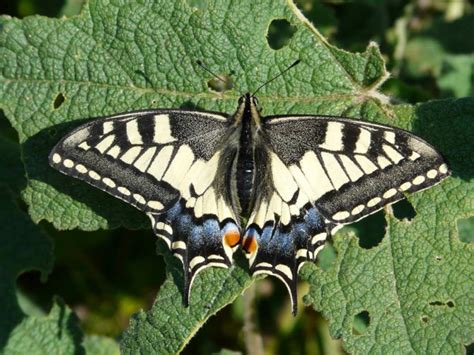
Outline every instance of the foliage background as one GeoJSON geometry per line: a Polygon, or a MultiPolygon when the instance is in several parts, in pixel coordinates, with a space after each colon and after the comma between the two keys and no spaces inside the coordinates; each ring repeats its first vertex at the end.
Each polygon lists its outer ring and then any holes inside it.
{"type": "MultiPolygon", "coordinates": [[[[474,95],[474,29],[474,13],[472,4],[464,0],[446,1],[427,0],[422,1],[380,0],[338,1],[299,0],[297,4],[328,40],[332,44],[349,51],[364,51],[370,41],[377,41],[393,76],[383,86],[382,91],[400,102],[415,103],[441,98],[457,98],[474,95]]],[[[74,231],[58,231],[46,222],[40,222],[40,231],[32,224],[24,239],[35,232],[49,238],[55,249],[45,250],[45,254],[54,253],[54,266],[38,253],[26,257],[32,266],[52,270],[47,277],[35,271],[22,272],[17,281],[17,297],[23,310],[27,309],[30,314],[44,315],[50,313],[55,295],[59,295],[77,316],[85,334],[95,336],[86,338],[88,351],[94,352],[95,347],[115,352],[117,348],[111,339],[119,339],[128,324],[131,315],[141,309],[149,309],[161,284],[165,279],[165,262],[155,253],[155,240],[150,230],[104,230],[92,232],[74,231]]],[[[286,290],[273,280],[268,278],[255,284],[256,323],[268,353],[308,353],[335,354],[344,352],[340,340],[330,339],[327,321],[311,307],[307,307],[293,319],[288,312],[286,290]]],[[[244,352],[251,339],[245,336],[244,327],[252,326],[244,311],[250,298],[247,294],[209,320],[191,341],[184,352],[211,353],[229,349],[244,352]]],[[[20,211],[15,212],[15,206],[27,210],[19,194],[24,185],[18,138],[3,115],[0,119],[0,143],[7,154],[0,158],[1,209],[12,211],[10,215],[2,216],[5,225],[12,220],[20,220],[25,224],[30,223],[27,216],[20,211]]],[[[51,1],[17,0],[2,4],[1,13],[23,18],[35,13],[52,17],[77,14],[81,7],[81,0],[51,1]]],[[[382,240],[385,227],[384,213],[378,213],[352,227],[360,238],[359,243],[367,248],[378,244],[382,240]]],[[[275,47],[284,46],[292,35],[292,28],[283,20],[271,27],[269,35],[270,44],[275,47]]],[[[468,244],[474,242],[474,217],[458,221],[459,238],[468,244]]],[[[394,206],[394,214],[400,218],[413,218],[414,212],[408,201],[394,206]]],[[[353,321],[353,332],[362,334],[371,321],[363,312],[353,321]]],[[[328,247],[319,264],[323,267],[335,257],[328,247]]],[[[304,282],[299,292],[304,294],[308,287],[304,282]]],[[[202,6],[201,1],[189,0],[195,6],[202,6]]],[[[63,309],[59,300],[54,309],[63,309]]]]}

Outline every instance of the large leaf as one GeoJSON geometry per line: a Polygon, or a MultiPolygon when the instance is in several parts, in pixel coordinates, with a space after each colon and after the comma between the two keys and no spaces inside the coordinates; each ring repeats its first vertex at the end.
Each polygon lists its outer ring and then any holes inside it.
{"type": "MultiPolygon", "coordinates": [[[[437,146],[451,161],[455,175],[448,181],[411,199],[418,215],[409,223],[396,221],[389,215],[387,233],[381,244],[370,250],[359,248],[354,237],[336,238],[338,257],[333,269],[325,273],[315,266],[305,267],[305,275],[312,285],[309,300],[330,319],[333,337],[343,337],[349,350],[359,352],[386,347],[415,351],[434,348],[444,339],[448,350],[467,342],[473,338],[465,305],[469,302],[468,283],[459,285],[454,281],[472,271],[467,260],[470,246],[457,241],[454,228],[457,219],[474,214],[468,152],[472,151],[472,140],[454,137],[454,132],[466,138],[466,123],[474,108],[471,101],[435,103],[419,107],[388,105],[388,99],[377,91],[387,76],[383,61],[376,45],[371,44],[364,53],[354,54],[332,47],[289,1],[212,1],[197,11],[184,2],[148,1],[141,3],[114,1],[90,1],[79,16],[58,20],[35,17],[19,20],[3,18],[0,42],[2,75],[0,104],[20,136],[28,180],[23,195],[34,221],[46,219],[62,230],[77,227],[84,229],[111,228],[121,225],[131,228],[149,227],[141,214],[120,202],[82,183],[60,175],[48,167],[47,158],[50,149],[64,134],[90,117],[149,107],[196,107],[233,113],[240,91],[234,90],[220,94],[208,90],[209,75],[194,64],[198,58],[220,75],[234,72],[234,86],[243,91],[254,89],[297,59],[302,61],[291,72],[262,89],[259,95],[265,114],[288,113],[319,113],[351,116],[411,129],[437,146]],[[428,322],[407,322],[414,313],[408,306],[423,306],[426,299],[413,297],[424,280],[435,279],[445,272],[450,276],[436,294],[432,289],[423,291],[424,298],[437,296],[431,302],[445,302],[447,309],[433,306],[435,314],[427,313],[428,322]],[[287,19],[296,30],[286,46],[276,51],[270,48],[266,36],[270,25],[274,19],[287,19]],[[350,331],[353,316],[365,310],[369,312],[370,322],[363,335],[357,336],[350,331]],[[450,122],[450,139],[445,140],[438,112],[463,114],[464,119],[450,122]],[[442,272],[432,266],[429,245],[444,257],[442,272]],[[457,322],[446,322],[446,312],[450,312],[457,322]],[[447,341],[445,335],[451,332],[457,336],[447,341]],[[427,329],[430,335],[417,337],[427,329]],[[451,247],[449,256],[445,245],[451,247]]],[[[167,262],[171,265],[168,281],[162,286],[152,310],[134,317],[122,343],[123,352],[175,352],[182,348],[207,318],[239,295],[250,282],[244,267],[237,265],[230,270],[207,270],[196,280],[189,309],[183,309],[177,285],[181,287],[179,265],[176,260],[167,262]]]]}

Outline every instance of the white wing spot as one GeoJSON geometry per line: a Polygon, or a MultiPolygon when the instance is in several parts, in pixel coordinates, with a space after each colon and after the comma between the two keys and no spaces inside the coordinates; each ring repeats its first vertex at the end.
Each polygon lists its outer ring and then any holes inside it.
{"type": "Polygon", "coordinates": [[[355,159],[360,166],[364,171],[366,174],[370,174],[378,169],[376,165],[373,163],[366,157],[362,155],[355,155],[355,159]]]}
{"type": "Polygon", "coordinates": [[[87,151],[88,149],[89,151],[90,147],[86,141],[83,142],[77,146],[80,148],[87,151]]]}
{"type": "Polygon", "coordinates": [[[123,187],[118,187],[118,191],[124,195],[128,196],[132,194],[131,193],[127,188],[123,187]]]}
{"type": "Polygon", "coordinates": [[[171,244],[171,248],[174,250],[180,249],[182,250],[186,250],[186,243],[182,241],[176,241],[171,244]]]}
{"type": "Polygon", "coordinates": [[[115,136],[113,135],[109,135],[100,141],[95,147],[99,152],[103,154],[112,144],[114,142],[115,136]]]}
{"type": "Polygon", "coordinates": [[[140,132],[139,134],[137,119],[132,119],[126,123],[126,126],[127,138],[131,144],[138,145],[144,144],[143,143],[142,138],[140,132]]]}
{"type": "Polygon", "coordinates": [[[103,178],[102,180],[104,184],[111,188],[115,188],[116,186],[115,182],[109,178],[105,177],[107,178],[103,178]]]}
{"type": "Polygon", "coordinates": [[[326,169],[335,188],[338,189],[349,181],[348,177],[337,160],[333,154],[325,152],[322,152],[321,155],[323,161],[326,169]]]}
{"type": "Polygon", "coordinates": [[[341,122],[328,122],[328,124],[325,136],[325,140],[323,144],[319,145],[321,148],[334,151],[343,151],[343,135],[342,131],[344,126],[341,122]]]}
{"type": "Polygon", "coordinates": [[[325,233],[319,233],[312,237],[311,243],[313,244],[313,245],[320,241],[325,241],[327,237],[327,234],[325,233]]]}
{"type": "Polygon", "coordinates": [[[425,180],[425,177],[421,175],[420,175],[416,177],[412,181],[414,185],[418,185],[422,184],[425,180]]]}
{"type": "Polygon", "coordinates": [[[368,201],[367,205],[370,209],[370,207],[374,207],[375,206],[381,202],[381,198],[377,197],[375,197],[368,201]]]}
{"type": "Polygon", "coordinates": [[[331,217],[335,220],[338,221],[343,220],[349,217],[350,215],[351,214],[347,211],[341,211],[336,213],[331,217]]]}
{"type": "Polygon", "coordinates": [[[171,226],[163,222],[158,222],[157,224],[156,222],[155,228],[158,229],[163,230],[171,234],[173,233],[173,230],[171,226]]]}
{"type": "Polygon", "coordinates": [[[403,160],[403,156],[400,153],[390,146],[384,144],[382,147],[387,156],[396,164],[402,160],[403,160]]]}
{"type": "Polygon", "coordinates": [[[146,201],[143,196],[142,196],[139,194],[135,193],[134,195],[133,193],[133,197],[138,203],[143,204],[147,203],[146,202],[146,201]]]}
{"type": "Polygon", "coordinates": [[[150,163],[154,156],[156,151],[156,147],[150,147],[135,161],[134,166],[139,170],[142,172],[145,172],[150,164],[150,163]]]}
{"type": "Polygon", "coordinates": [[[136,159],[139,155],[143,148],[136,146],[129,149],[122,155],[121,160],[126,163],[128,164],[132,164],[136,159]]]}
{"type": "Polygon", "coordinates": [[[276,154],[272,153],[271,156],[271,170],[274,186],[277,191],[282,198],[286,202],[290,201],[293,196],[298,189],[298,187],[293,178],[293,177],[288,169],[276,154]]]}
{"type": "Polygon", "coordinates": [[[406,182],[400,185],[400,189],[403,191],[406,191],[411,188],[412,184],[410,182],[406,182]]]}
{"type": "Polygon", "coordinates": [[[409,157],[410,160],[413,161],[418,160],[416,159],[420,158],[420,154],[416,153],[418,152],[413,151],[411,155],[409,157]]]}
{"type": "Polygon", "coordinates": [[[80,173],[84,174],[86,173],[88,169],[83,165],[81,164],[77,164],[75,167],[76,170],[80,173]]]}
{"type": "Polygon", "coordinates": [[[158,154],[150,165],[147,172],[153,176],[159,181],[162,177],[171,157],[173,150],[173,146],[165,146],[160,150],[158,154]]]}
{"type": "Polygon", "coordinates": [[[383,198],[387,199],[393,197],[395,194],[396,196],[397,190],[394,188],[392,188],[388,190],[383,194],[383,198]]]}
{"type": "Polygon", "coordinates": [[[182,145],[178,150],[174,158],[168,168],[163,178],[163,180],[171,184],[175,188],[179,189],[180,185],[186,174],[190,168],[194,160],[194,155],[191,149],[188,145],[182,145]]]}
{"type": "Polygon", "coordinates": [[[300,162],[301,169],[312,189],[316,193],[312,197],[315,199],[319,198],[327,192],[333,190],[333,187],[328,177],[322,167],[321,164],[315,154],[311,151],[305,153],[300,162]]]}
{"type": "Polygon", "coordinates": [[[160,144],[164,144],[171,143],[177,140],[172,135],[171,128],[169,120],[169,115],[163,114],[159,115],[154,115],[154,135],[153,142],[160,144]]]}
{"type": "Polygon", "coordinates": [[[446,174],[448,172],[448,168],[446,164],[442,164],[439,168],[439,172],[442,174],[446,174]]]}
{"type": "Polygon", "coordinates": [[[361,213],[365,208],[365,206],[363,205],[359,205],[354,208],[353,209],[351,212],[352,215],[356,215],[361,213]]]}
{"type": "Polygon", "coordinates": [[[162,210],[164,207],[162,203],[158,201],[150,200],[152,201],[148,201],[147,204],[150,208],[157,210],[162,210]]]}
{"type": "Polygon", "coordinates": [[[361,178],[364,174],[360,169],[348,156],[340,154],[339,156],[350,179],[354,182],[361,178]]]}
{"type": "Polygon", "coordinates": [[[205,258],[201,256],[196,256],[191,260],[189,264],[191,270],[192,269],[196,266],[196,265],[205,261],[205,258]]]}
{"type": "Polygon", "coordinates": [[[113,122],[111,121],[106,121],[108,122],[104,122],[103,127],[103,133],[106,134],[112,131],[113,129],[113,122]]]}
{"type": "Polygon", "coordinates": [[[360,128],[360,133],[357,142],[356,141],[355,153],[363,154],[367,153],[368,150],[370,146],[371,140],[371,135],[370,131],[366,130],[367,129],[360,128]]]}
{"type": "Polygon", "coordinates": [[[433,170],[429,170],[426,175],[427,175],[428,178],[433,179],[437,176],[438,172],[436,170],[432,169],[433,170]]]}
{"type": "Polygon", "coordinates": [[[391,162],[389,160],[382,156],[378,156],[377,161],[377,162],[381,168],[382,169],[391,165],[391,162]]]}
{"type": "Polygon", "coordinates": [[[53,162],[57,164],[61,162],[61,160],[62,160],[60,155],[56,153],[54,153],[52,158],[53,162]]]}
{"type": "Polygon", "coordinates": [[[287,265],[281,264],[279,264],[275,266],[275,269],[279,271],[285,275],[291,280],[293,279],[293,274],[292,276],[291,270],[287,265]]]}
{"type": "Polygon", "coordinates": [[[89,175],[92,179],[96,180],[100,180],[101,177],[100,176],[98,173],[92,170],[89,171],[89,175]]]}
{"type": "Polygon", "coordinates": [[[395,133],[392,131],[386,131],[385,130],[384,135],[385,140],[392,144],[395,144],[395,133]]]}
{"type": "Polygon", "coordinates": [[[69,159],[66,159],[63,161],[63,165],[67,168],[72,168],[74,166],[74,162],[73,161],[69,159]]]}
{"type": "Polygon", "coordinates": [[[114,145],[112,148],[107,151],[107,155],[109,155],[116,159],[120,153],[121,151],[120,147],[118,145],[114,145]]]}

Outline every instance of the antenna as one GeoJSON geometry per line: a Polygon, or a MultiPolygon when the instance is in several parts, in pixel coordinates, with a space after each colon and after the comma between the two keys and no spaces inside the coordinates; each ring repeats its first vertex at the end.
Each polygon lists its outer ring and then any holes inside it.
{"type": "Polygon", "coordinates": [[[218,80],[226,84],[227,83],[226,80],[216,74],[209,69],[205,66],[204,65],[201,60],[196,60],[196,64],[200,66],[203,69],[214,77],[218,80]]]}
{"type": "Polygon", "coordinates": [[[300,59],[296,60],[296,61],[281,72],[271,79],[267,81],[257,88],[252,94],[252,96],[256,96],[254,95],[263,87],[281,76],[289,70],[295,66],[300,63],[300,59]]]}

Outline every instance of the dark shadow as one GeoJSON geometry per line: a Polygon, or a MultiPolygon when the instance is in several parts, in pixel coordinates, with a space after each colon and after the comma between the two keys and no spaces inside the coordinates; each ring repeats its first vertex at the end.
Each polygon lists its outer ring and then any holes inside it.
{"type": "Polygon", "coordinates": [[[443,46],[447,52],[455,54],[469,54],[474,52],[474,42],[469,34],[474,26],[474,14],[463,16],[456,20],[452,21],[439,20],[434,22],[430,29],[420,34],[420,36],[427,36],[433,38],[443,46]]]}
{"type": "Polygon", "coordinates": [[[396,218],[401,221],[406,220],[406,221],[410,221],[416,216],[416,212],[415,210],[409,201],[405,199],[402,200],[392,205],[393,213],[396,218]]]}
{"type": "Polygon", "coordinates": [[[370,324],[370,315],[368,311],[363,311],[354,316],[352,324],[352,334],[357,335],[361,335],[365,333],[370,324]]]}
{"type": "Polygon", "coordinates": [[[386,222],[383,210],[377,212],[345,228],[356,230],[354,231],[359,239],[359,244],[362,248],[366,249],[370,249],[378,245],[382,241],[385,234],[386,222]]]}
{"type": "Polygon", "coordinates": [[[474,112],[474,98],[470,97],[459,99],[443,100],[427,102],[417,107],[416,112],[416,117],[413,127],[413,132],[427,141],[435,147],[445,158],[452,171],[452,175],[467,181],[471,180],[474,176],[474,156],[472,153],[474,150],[474,126],[473,122],[474,112]]]}
{"type": "Polygon", "coordinates": [[[216,78],[210,79],[207,83],[209,89],[216,92],[221,93],[232,89],[234,86],[233,80],[230,75],[219,75],[220,80],[216,78]]]}
{"type": "Polygon", "coordinates": [[[110,228],[116,228],[120,226],[125,226],[130,229],[149,228],[150,225],[144,213],[100,190],[91,186],[84,182],[74,178],[66,176],[49,166],[48,157],[51,150],[60,139],[77,127],[91,119],[86,120],[78,120],[53,126],[42,130],[28,139],[23,145],[23,155],[25,166],[28,167],[28,176],[30,180],[36,180],[49,184],[62,193],[73,198],[73,199],[83,203],[93,210],[96,214],[106,219],[110,228]]]}
{"type": "Polygon", "coordinates": [[[285,19],[274,19],[270,24],[268,29],[267,38],[268,43],[271,48],[275,50],[279,50],[288,45],[291,39],[297,31],[296,27],[291,25],[290,22],[285,19]]]}
{"type": "Polygon", "coordinates": [[[65,99],[64,95],[60,92],[60,94],[59,92],[53,102],[53,107],[55,110],[59,108],[64,103],[65,99]]]}
{"type": "Polygon", "coordinates": [[[181,109],[190,110],[203,111],[205,110],[201,107],[197,105],[191,101],[186,101],[180,105],[179,108],[181,109]]]}

